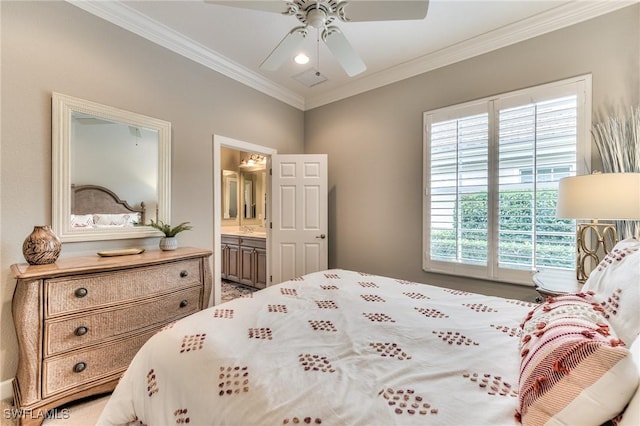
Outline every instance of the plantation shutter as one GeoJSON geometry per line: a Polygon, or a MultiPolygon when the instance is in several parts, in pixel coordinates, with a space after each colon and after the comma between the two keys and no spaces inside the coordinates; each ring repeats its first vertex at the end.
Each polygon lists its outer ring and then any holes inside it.
{"type": "Polygon", "coordinates": [[[575,244],[572,221],[558,222],[555,217],[558,182],[562,177],[575,175],[577,156],[577,95],[563,97],[499,109],[497,114],[498,134],[498,268],[532,270],[541,266],[572,267],[574,256],[566,256],[572,251],[562,249],[575,244]]]}
{"type": "Polygon", "coordinates": [[[575,269],[575,221],[556,219],[558,181],[562,178],[585,173],[584,167],[590,159],[590,141],[588,137],[590,126],[590,78],[586,76],[541,86],[425,113],[423,233],[423,268],[429,271],[511,282],[530,283],[530,272],[543,267],[575,269]]]}
{"type": "Polygon", "coordinates": [[[488,112],[477,113],[478,108],[472,108],[458,118],[440,117],[435,116],[429,128],[430,136],[429,154],[431,167],[428,179],[430,183],[430,255],[433,260],[478,265],[487,265],[488,177],[488,112]]]}

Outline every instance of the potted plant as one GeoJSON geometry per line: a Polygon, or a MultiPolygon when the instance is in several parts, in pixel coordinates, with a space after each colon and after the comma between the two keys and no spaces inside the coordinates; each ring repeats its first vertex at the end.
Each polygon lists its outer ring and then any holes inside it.
{"type": "Polygon", "coordinates": [[[188,224],[191,222],[183,222],[178,225],[173,227],[169,224],[159,221],[155,222],[151,220],[150,226],[162,232],[165,236],[160,239],[159,246],[161,250],[173,250],[177,249],[178,245],[176,235],[180,232],[193,229],[191,225],[188,224]]]}

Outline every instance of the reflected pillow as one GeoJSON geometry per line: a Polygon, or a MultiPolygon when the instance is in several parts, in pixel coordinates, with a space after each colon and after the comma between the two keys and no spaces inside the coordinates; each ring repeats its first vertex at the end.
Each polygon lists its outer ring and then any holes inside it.
{"type": "Polygon", "coordinates": [[[92,227],[94,224],[94,219],[93,215],[89,214],[81,215],[76,215],[72,214],[70,218],[70,223],[72,228],[79,228],[92,227]]]}
{"type": "Polygon", "coordinates": [[[109,214],[104,214],[101,213],[93,215],[93,220],[96,226],[133,226],[140,221],[140,213],[109,214]]]}
{"type": "Polygon", "coordinates": [[[599,425],[619,415],[628,403],[638,386],[639,377],[630,352],[618,338],[590,294],[581,293],[551,298],[531,311],[522,324],[522,334],[520,346],[521,361],[519,384],[519,409],[516,415],[524,425],[558,424],[569,425],[599,425]]]}
{"type": "Polygon", "coordinates": [[[640,332],[640,241],[630,238],[619,242],[591,273],[583,288],[583,291],[593,291],[604,316],[612,325],[619,337],[629,345],[635,340],[640,332]]]}

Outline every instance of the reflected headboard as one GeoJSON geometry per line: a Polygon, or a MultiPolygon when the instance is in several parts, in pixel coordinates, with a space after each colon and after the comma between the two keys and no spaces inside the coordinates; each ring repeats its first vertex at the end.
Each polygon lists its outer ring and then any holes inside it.
{"type": "Polygon", "coordinates": [[[127,201],[122,200],[112,191],[104,187],[96,185],[71,185],[71,214],[76,215],[81,215],[101,213],[113,214],[132,213],[140,213],[141,224],[145,224],[145,205],[142,201],[139,208],[132,207],[127,201]]]}

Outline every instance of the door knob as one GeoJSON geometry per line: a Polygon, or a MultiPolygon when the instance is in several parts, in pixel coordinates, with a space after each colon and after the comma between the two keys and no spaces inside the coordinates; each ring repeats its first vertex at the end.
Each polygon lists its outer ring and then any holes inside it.
{"type": "Polygon", "coordinates": [[[321,236],[316,236],[316,238],[323,239],[327,238],[326,237],[326,235],[324,234],[319,235],[321,236]]]}

